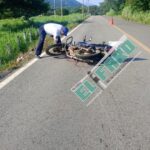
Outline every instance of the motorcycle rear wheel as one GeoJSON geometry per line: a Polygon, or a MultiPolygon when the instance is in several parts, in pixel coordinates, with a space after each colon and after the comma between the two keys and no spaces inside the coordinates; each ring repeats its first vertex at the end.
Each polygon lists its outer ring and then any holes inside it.
{"type": "Polygon", "coordinates": [[[56,56],[56,55],[60,55],[66,52],[63,50],[63,45],[59,45],[55,44],[53,45],[51,45],[47,47],[45,51],[47,55],[56,56]]]}
{"type": "Polygon", "coordinates": [[[78,52],[74,55],[78,58],[83,59],[94,59],[98,57],[101,58],[105,55],[101,52],[100,51],[96,51],[96,52],[92,54],[88,53],[82,53],[78,52]]]}

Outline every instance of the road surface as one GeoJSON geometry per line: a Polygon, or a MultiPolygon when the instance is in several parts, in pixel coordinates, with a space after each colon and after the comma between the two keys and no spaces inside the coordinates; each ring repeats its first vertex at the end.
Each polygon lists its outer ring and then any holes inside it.
{"type": "MultiPolygon", "coordinates": [[[[150,150],[150,66],[150,52],[146,51],[144,47],[139,46],[139,42],[149,48],[150,46],[150,26],[146,26],[120,20],[116,20],[116,25],[124,31],[138,40],[136,44],[138,49],[143,51],[120,76],[87,108],[70,90],[73,85],[86,75],[86,74],[93,66],[82,63],[76,63],[73,61],[63,58],[56,58],[44,56],[43,58],[37,61],[12,81],[0,90],[0,150],[150,150]]],[[[123,34],[123,33],[113,26],[109,25],[107,19],[99,16],[92,16],[73,32],[70,34],[75,37],[75,41],[81,41],[84,35],[91,36],[93,37],[93,42],[112,41],[118,40],[123,34]]]]}

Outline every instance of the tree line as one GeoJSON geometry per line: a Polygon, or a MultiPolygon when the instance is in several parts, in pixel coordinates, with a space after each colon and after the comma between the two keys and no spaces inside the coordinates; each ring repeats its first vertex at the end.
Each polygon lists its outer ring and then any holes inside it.
{"type": "Polygon", "coordinates": [[[129,8],[133,11],[150,11],[150,0],[103,0],[105,1],[101,3],[99,7],[100,7],[100,14],[105,14],[111,10],[113,10],[116,14],[120,14],[122,10],[126,7],[131,7],[129,8]]]}
{"type": "Polygon", "coordinates": [[[50,5],[43,0],[0,0],[0,18],[18,17],[23,16],[30,17],[28,16],[33,16],[43,13],[47,12],[50,8],[50,5]]]}
{"type": "MultiPolygon", "coordinates": [[[[19,17],[24,16],[28,18],[28,17],[43,14],[53,15],[54,13],[54,11],[50,4],[45,1],[46,0],[0,0],[0,19],[5,18],[19,17]]],[[[133,12],[138,11],[136,12],[141,11],[145,12],[150,11],[150,0],[105,0],[98,6],[90,6],[90,14],[95,15],[103,15],[109,12],[112,14],[121,14],[124,9],[127,8],[129,8],[125,10],[133,12]]],[[[72,8],[64,8],[63,11],[63,15],[67,15],[70,13],[82,13],[82,7],[78,7],[72,8]]],[[[61,13],[61,11],[59,7],[56,11],[56,14],[60,15],[61,13]]],[[[84,13],[87,13],[88,8],[85,5],[84,8],[84,13]]]]}
{"type": "MultiPolygon", "coordinates": [[[[0,0],[0,19],[9,18],[15,18],[23,16],[26,18],[30,18],[28,17],[44,14],[49,15],[53,15],[54,13],[54,11],[53,6],[49,5],[51,4],[45,1],[47,0],[0,0]]],[[[73,13],[82,13],[82,6],[78,6],[80,7],[63,7],[63,15],[67,15],[73,13]]],[[[99,7],[95,6],[90,6],[90,13],[93,15],[95,15],[99,14],[99,7]]],[[[58,7],[55,11],[55,12],[57,15],[61,15],[61,9],[58,7]]],[[[87,13],[88,9],[85,5],[84,8],[84,13],[87,13]]]]}
{"type": "MultiPolygon", "coordinates": [[[[26,18],[30,18],[29,17],[43,14],[46,15],[52,15],[54,14],[54,10],[53,6],[49,5],[51,4],[45,1],[47,0],[0,0],[0,19],[9,18],[15,18],[23,16],[26,18]]],[[[67,15],[73,13],[82,13],[82,9],[80,5],[79,7],[63,7],[63,15],[67,15]]],[[[55,11],[57,15],[61,15],[61,9],[58,7],[55,11]]],[[[86,8],[87,7],[83,8],[86,9],[86,8]]]]}

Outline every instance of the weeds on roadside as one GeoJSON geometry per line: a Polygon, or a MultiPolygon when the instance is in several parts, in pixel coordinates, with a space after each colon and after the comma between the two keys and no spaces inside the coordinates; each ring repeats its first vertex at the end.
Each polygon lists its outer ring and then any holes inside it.
{"type": "Polygon", "coordinates": [[[38,37],[38,27],[43,24],[49,22],[54,22],[62,24],[70,28],[72,28],[84,20],[82,19],[84,19],[81,14],[71,14],[71,15],[60,17],[62,16],[40,16],[32,17],[27,20],[24,18],[10,19],[6,19],[0,20],[0,68],[4,66],[9,66],[6,64],[8,64],[14,60],[15,61],[17,57],[18,57],[20,53],[24,53],[27,52],[30,46],[37,41],[38,37]]]}
{"type": "Polygon", "coordinates": [[[149,24],[150,24],[150,11],[145,12],[141,11],[133,11],[131,7],[129,6],[127,6],[123,9],[122,14],[122,15],[125,19],[135,21],[140,23],[149,24]]]}

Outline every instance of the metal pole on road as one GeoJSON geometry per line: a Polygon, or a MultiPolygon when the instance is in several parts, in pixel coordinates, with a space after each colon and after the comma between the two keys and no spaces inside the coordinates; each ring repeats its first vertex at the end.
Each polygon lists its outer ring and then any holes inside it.
{"type": "Polygon", "coordinates": [[[87,6],[88,4],[88,15],[90,13],[89,4],[89,0],[87,0],[88,2],[87,6]]]}
{"type": "Polygon", "coordinates": [[[62,0],[61,1],[61,18],[63,15],[63,7],[62,0]]]}
{"type": "Polygon", "coordinates": [[[54,0],[54,9],[53,7],[54,11],[54,17],[56,14],[56,0],[54,0]]]}
{"type": "Polygon", "coordinates": [[[82,15],[84,19],[84,0],[82,2],[82,15]]]}

